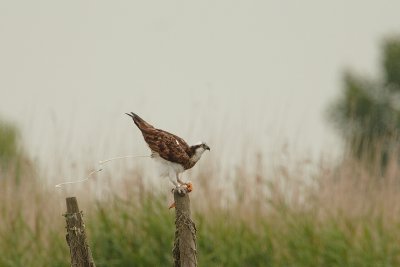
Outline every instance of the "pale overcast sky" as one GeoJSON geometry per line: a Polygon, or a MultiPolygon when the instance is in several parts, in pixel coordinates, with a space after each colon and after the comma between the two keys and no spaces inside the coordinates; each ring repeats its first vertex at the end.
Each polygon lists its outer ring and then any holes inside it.
{"type": "Polygon", "coordinates": [[[351,68],[365,75],[377,76],[380,61],[379,54],[383,37],[400,32],[400,1],[317,1],[61,1],[0,1],[0,117],[16,122],[21,127],[23,139],[31,155],[40,160],[61,157],[75,161],[89,150],[96,159],[128,152],[135,147],[139,154],[147,152],[142,138],[123,112],[134,111],[158,127],[177,133],[191,142],[202,140],[209,142],[214,154],[237,158],[244,145],[266,153],[277,150],[284,142],[293,148],[315,155],[339,149],[339,141],[324,117],[327,106],[340,91],[342,70],[351,68]]]}

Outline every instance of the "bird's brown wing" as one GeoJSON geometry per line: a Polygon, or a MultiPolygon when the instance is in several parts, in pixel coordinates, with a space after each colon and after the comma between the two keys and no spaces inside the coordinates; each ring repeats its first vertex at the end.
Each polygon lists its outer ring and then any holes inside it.
{"type": "Polygon", "coordinates": [[[186,142],[185,140],[178,136],[163,130],[159,129],[158,130],[168,135],[170,135],[174,137],[178,143],[176,144],[179,144],[185,151],[189,156],[190,154],[190,147],[186,142]]]}
{"type": "Polygon", "coordinates": [[[190,162],[190,148],[188,144],[181,138],[175,135],[163,130],[157,129],[145,121],[136,114],[132,112],[126,114],[131,117],[136,125],[141,131],[147,144],[148,144],[152,152],[158,153],[161,157],[169,161],[181,164],[187,167],[190,162]]]}
{"type": "Polygon", "coordinates": [[[188,164],[190,160],[189,156],[186,150],[189,146],[187,144],[183,139],[165,131],[153,128],[149,128],[145,130],[147,131],[142,131],[144,138],[146,142],[149,146],[152,151],[159,154],[162,158],[172,162],[178,163],[184,165],[184,166],[188,164]]]}

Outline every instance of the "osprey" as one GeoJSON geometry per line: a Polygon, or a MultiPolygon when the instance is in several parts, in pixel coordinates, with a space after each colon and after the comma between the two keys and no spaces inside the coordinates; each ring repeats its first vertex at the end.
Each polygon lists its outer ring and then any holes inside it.
{"type": "Polygon", "coordinates": [[[179,174],[193,167],[198,161],[206,150],[210,150],[209,146],[204,142],[191,146],[190,146],[181,138],[171,133],[154,127],[132,112],[130,113],[124,113],[132,118],[135,124],[142,133],[145,141],[148,145],[152,152],[151,157],[160,163],[163,168],[163,174],[169,177],[170,181],[178,188],[182,185],[186,185],[191,188],[191,184],[183,182],[179,177],[179,174]]]}

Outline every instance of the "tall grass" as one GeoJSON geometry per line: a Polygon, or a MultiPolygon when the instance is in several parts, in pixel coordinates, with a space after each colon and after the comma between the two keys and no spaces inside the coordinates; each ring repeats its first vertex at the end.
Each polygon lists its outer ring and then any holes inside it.
{"type": "MultiPolygon", "coordinates": [[[[317,166],[304,161],[289,160],[283,165],[266,165],[261,155],[249,161],[255,163],[241,166],[231,173],[221,173],[212,158],[203,162],[203,168],[198,168],[191,177],[196,189],[191,195],[193,215],[197,226],[198,256],[200,266],[400,266],[400,207],[399,180],[400,168],[394,160],[383,176],[381,172],[372,173],[356,162],[348,160],[336,165],[322,162],[317,166]]],[[[77,197],[84,214],[89,240],[97,266],[171,266],[174,229],[174,212],[167,208],[172,198],[168,192],[161,192],[153,185],[142,181],[143,172],[127,169],[125,178],[110,186],[109,194],[96,198],[90,182],[72,192],[77,197]]],[[[65,210],[64,198],[67,194],[57,193],[42,182],[44,178],[37,172],[22,172],[17,168],[25,168],[20,165],[4,171],[0,180],[0,266],[69,266],[69,252],[65,239],[65,221],[61,215],[65,210]],[[15,182],[16,173],[23,173],[20,184],[15,182]]]]}

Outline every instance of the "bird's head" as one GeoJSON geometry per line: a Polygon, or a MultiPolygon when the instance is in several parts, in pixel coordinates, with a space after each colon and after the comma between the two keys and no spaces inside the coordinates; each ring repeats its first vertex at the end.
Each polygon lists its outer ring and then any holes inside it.
{"type": "Polygon", "coordinates": [[[192,153],[192,159],[196,161],[200,159],[201,155],[207,150],[211,151],[210,150],[210,147],[205,143],[203,142],[201,142],[197,144],[190,147],[190,149],[192,153]]]}

